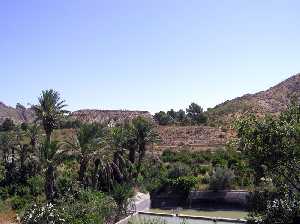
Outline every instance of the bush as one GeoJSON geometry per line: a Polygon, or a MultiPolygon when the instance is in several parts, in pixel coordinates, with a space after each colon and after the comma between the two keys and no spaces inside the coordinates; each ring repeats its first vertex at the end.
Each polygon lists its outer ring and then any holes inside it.
{"type": "MultiPolygon", "coordinates": [[[[250,214],[248,221],[249,224],[256,223],[256,224],[283,223],[289,224],[296,223],[294,221],[296,218],[299,211],[300,202],[297,199],[294,194],[287,194],[283,196],[284,197],[274,199],[267,202],[266,210],[261,214],[253,213],[250,214]]],[[[265,202],[261,202],[259,203],[263,203],[265,202]]]]}
{"type": "Polygon", "coordinates": [[[190,192],[196,185],[198,181],[199,180],[195,177],[191,176],[187,176],[183,177],[180,177],[174,180],[170,180],[169,184],[170,184],[173,189],[177,192],[179,192],[187,196],[190,192]]]}
{"type": "Polygon", "coordinates": [[[204,175],[208,173],[209,171],[210,173],[211,167],[207,165],[197,165],[199,166],[195,166],[192,168],[194,173],[197,175],[199,174],[204,175]]]}
{"type": "Polygon", "coordinates": [[[232,184],[235,177],[234,173],[232,170],[225,168],[217,167],[210,177],[209,189],[218,191],[219,190],[223,190],[232,187],[232,184]]]}
{"type": "Polygon", "coordinates": [[[49,204],[43,205],[33,205],[30,209],[26,210],[26,211],[22,219],[22,223],[25,224],[50,224],[48,223],[55,224],[67,224],[66,220],[62,217],[61,212],[57,207],[50,203],[49,204]]]}
{"type": "Polygon", "coordinates": [[[8,186],[4,186],[6,187],[1,187],[0,190],[0,196],[1,200],[5,200],[9,197],[10,193],[10,187],[8,186]]]}
{"type": "Polygon", "coordinates": [[[113,192],[112,190],[111,195],[115,201],[118,207],[118,216],[121,215],[126,215],[128,211],[127,207],[128,208],[131,202],[130,199],[134,194],[133,187],[127,184],[117,184],[113,187],[113,192]]]}
{"type": "Polygon", "coordinates": [[[174,179],[185,176],[189,176],[191,174],[191,170],[189,166],[183,163],[179,162],[176,163],[171,165],[171,167],[168,173],[168,177],[172,179],[174,179]]]}
{"type": "Polygon", "coordinates": [[[59,202],[60,209],[61,213],[61,217],[68,223],[77,224],[90,224],[107,223],[108,219],[112,220],[116,212],[116,205],[112,198],[108,197],[104,193],[91,190],[82,190],[74,194],[62,198],[59,202]]]}
{"type": "Polygon", "coordinates": [[[11,199],[11,205],[12,209],[17,210],[19,210],[25,207],[28,202],[24,197],[18,196],[13,196],[11,199]]]}
{"type": "Polygon", "coordinates": [[[43,193],[44,189],[44,180],[42,176],[35,176],[30,178],[27,180],[28,186],[29,184],[30,193],[31,195],[36,196],[41,195],[43,193]]]}
{"type": "Polygon", "coordinates": [[[161,188],[166,181],[167,177],[167,170],[163,163],[156,159],[157,158],[150,158],[152,157],[145,159],[141,170],[142,175],[139,175],[137,179],[136,180],[139,187],[142,191],[148,192],[152,193],[161,188]]]}
{"type": "Polygon", "coordinates": [[[72,189],[76,184],[74,183],[74,179],[70,174],[69,172],[64,172],[62,175],[57,178],[57,182],[56,184],[58,193],[62,195],[64,195],[71,191],[72,189]]]}

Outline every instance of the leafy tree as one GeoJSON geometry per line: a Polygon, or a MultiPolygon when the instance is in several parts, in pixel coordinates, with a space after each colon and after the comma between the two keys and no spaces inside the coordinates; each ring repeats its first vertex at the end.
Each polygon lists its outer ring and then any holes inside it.
{"type": "Polygon", "coordinates": [[[191,103],[187,109],[186,108],[187,116],[190,120],[192,124],[205,124],[207,122],[207,118],[203,111],[203,108],[197,104],[195,103],[191,103]]]}
{"type": "Polygon", "coordinates": [[[177,113],[176,111],[176,117],[177,121],[181,124],[184,124],[186,121],[186,114],[184,110],[180,109],[177,113]]]}
{"type": "Polygon", "coordinates": [[[255,180],[257,185],[261,179],[270,177],[273,181],[273,182],[279,186],[287,185],[300,192],[300,150],[299,146],[300,140],[300,133],[299,124],[287,122],[285,119],[277,119],[270,117],[268,117],[262,120],[252,117],[239,122],[238,129],[237,129],[240,140],[239,145],[240,149],[245,153],[249,161],[249,165],[255,172],[255,180]]]}
{"type": "Polygon", "coordinates": [[[157,113],[155,113],[154,118],[155,121],[160,125],[168,125],[172,123],[172,117],[164,112],[165,111],[161,111],[157,113]]]}
{"type": "Polygon", "coordinates": [[[61,100],[60,95],[57,91],[51,89],[49,90],[42,91],[42,95],[38,98],[39,104],[34,106],[33,106],[37,119],[41,121],[45,132],[47,141],[50,142],[51,140],[51,135],[53,131],[57,126],[59,122],[64,116],[64,115],[69,112],[63,109],[66,107],[64,100],[61,100]]]}
{"type": "Polygon", "coordinates": [[[176,111],[174,111],[174,109],[169,110],[171,111],[167,111],[167,115],[170,116],[174,121],[176,118],[176,111]]]}
{"type": "MultiPolygon", "coordinates": [[[[287,218],[286,214],[283,210],[293,207],[292,200],[285,200],[281,195],[286,195],[298,197],[300,192],[300,123],[299,114],[300,109],[299,105],[291,105],[287,111],[282,113],[279,118],[271,117],[267,117],[260,119],[253,116],[245,118],[238,122],[237,127],[237,131],[239,139],[239,148],[246,156],[248,160],[250,168],[254,170],[256,186],[264,180],[270,180],[279,196],[275,198],[270,198],[266,200],[270,206],[255,205],[255,207],[260,207],[261,211],[255,211],[254,216],[257,217],[262,216],[261,223],[282,223],[283,218],[285,223],[290,223],[291,217],[287,218]],[[282,211],[283,217],[272,207],[273,201],[279,205],[278,209],[282,211]],[[284,204],[279,201],[284,200],[284,204]]],[[[296,215],[298,209],[289,213],[296,215]]]]}

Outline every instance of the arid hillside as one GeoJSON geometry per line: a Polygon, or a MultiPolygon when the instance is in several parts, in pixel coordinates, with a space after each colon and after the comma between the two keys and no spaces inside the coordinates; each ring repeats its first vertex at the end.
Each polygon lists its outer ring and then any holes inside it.
{"type": "Polygon", "coordinates": [[[158,126],[157,130],[161,139],[160,143],[155,147],[159,149],[176,148],[185,148],[197,150],[206,150],[215,149],[224,146],[231,137],[233,137],[234,133],[223,129],[205,126],[184,126],[180,127],[170,126],[158,126]]]}
{"type": "Polygon", "coordinates": [[[70,114],[70,118],[73,119],[78,120],[82,122],[96,122],[100,123],[117,122],[122,122],[125,120],[131,120],[136,117],[141,116],[151,119],[152,119],[152,115],[149,112],[145,111],[139,111],[119,110],[80,110],[73,112],[70,114]]]}
{"type": "Polygon", "coordinates": [[[265,91],[259,92],[255,94],[248,94],[229,101],[227,101],[207,111],[207,114],[209,118],[209,125],[220,126],[224,125],[228,126],[237,118],[247,113],[253,113],[259,116],[267,114],[277,114],[285,110],[292,100],[297,100],[299,103],[300,95],[300,74],[297,74],[284,81],[273,87],[265,91]]]}
{"type": "Polygon", "coordinates": [[[6,118],[10,118],[11,119],[16,123],[18,124],[24,122],[32,122],[34,119],[34,114],[31,108],[26,108],[22,105],[21,104],[17,104],[15,108],[8,106],[1,102],[0,103],[0,123],[2,123],[6,118]]]}

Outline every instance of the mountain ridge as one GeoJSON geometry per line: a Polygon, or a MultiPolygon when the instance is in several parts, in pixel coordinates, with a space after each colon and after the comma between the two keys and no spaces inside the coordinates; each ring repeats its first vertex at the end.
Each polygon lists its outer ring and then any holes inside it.
{"type": "MultiPolygon", "coordinates": [[[[291,102],[292,99],[296,99],[299,103],[300,97],[300,73],[299,73],[264,91],[262,91],[252,94],[248,94],[229,100],[217,105],[213,108],[208,109],[206,113],[209,119],[209,126],[228,126],[235,119],[247,113],[253,113],[259,116],[266,114],[277,114],[286,109],[291,102]]],[[[111,120],[120,121],[133,118],[137,116],[144,116],[149,118],[153,116],[148,111],[128,110],[108,110],[86,109],[80,109],[82,110],[77,110],[70,113],[70,118],[79,120],[85,122],[106,122],[111,120]]],[[[30,122],[34,121],[34,114],[32,108],[25,108],[22,104],[17,104],[15,108],[7,105],[0,101],[0,124],[7,118],[12,119],[15,123],[30,122]]]]}
{"type": "Polygon", "coordinates": [[[293,100],[299,102],[300,98],[300,73],[295,75],[264,91],[262,91],[252,94],[246,94],[240,97],[235,98],[231,100],[226,101],[210,109],[206,113],[209,118],[209,124],[213,126],[213,123],[220,125],[228,125],[238,118],[248,113],[253,113],[258,116],[262,116],[267,114],[271,114],[275,115],[285,110],[292,101],[293,100]]]}

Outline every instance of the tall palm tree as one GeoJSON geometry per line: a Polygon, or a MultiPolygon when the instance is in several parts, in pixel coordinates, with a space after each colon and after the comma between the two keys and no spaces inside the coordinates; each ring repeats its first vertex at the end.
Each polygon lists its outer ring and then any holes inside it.
{"type": "Polygon", "coordinates": [[[53,131],[56,126],[57,128],[58,122],[69,112],[63,109],[66,107],[64,100],[61,100],[60,95],[57,91],[52,89],[43,91],[41,95],[38,99],[39,103],[38,105],[33,106],[37,119],[37,121],[41,121],[46,135],[46,139],[45,143],[41,147],[41,155],[42,162],[46,167],[46,171],[45,178],[46,176],[45,187],[45,191],[47,200],[53,200],[54,194],[54,177],[55,169],[59,162],[61,162],[63,158],[62,155],[65,151],[60,150],[62,145],[55,141],[51,143],[51,136],[53,131]]]}
{"type": "Polygon", "coordinates": [[[48,90],[44,90],[41,95],[38,99],[39,103],[38,105],[33,106],[37,119],[41,121],[45,132],[46,134],[46,140],[47,140],[49,144],[51,140],[51,135],[55,127],[56,127],[58,123],[61,119],[68,111],[64,110],[66,106],[64,100],[61,100],[60,95],[57,91],[56,91],[52,89],[48,90]]]}

